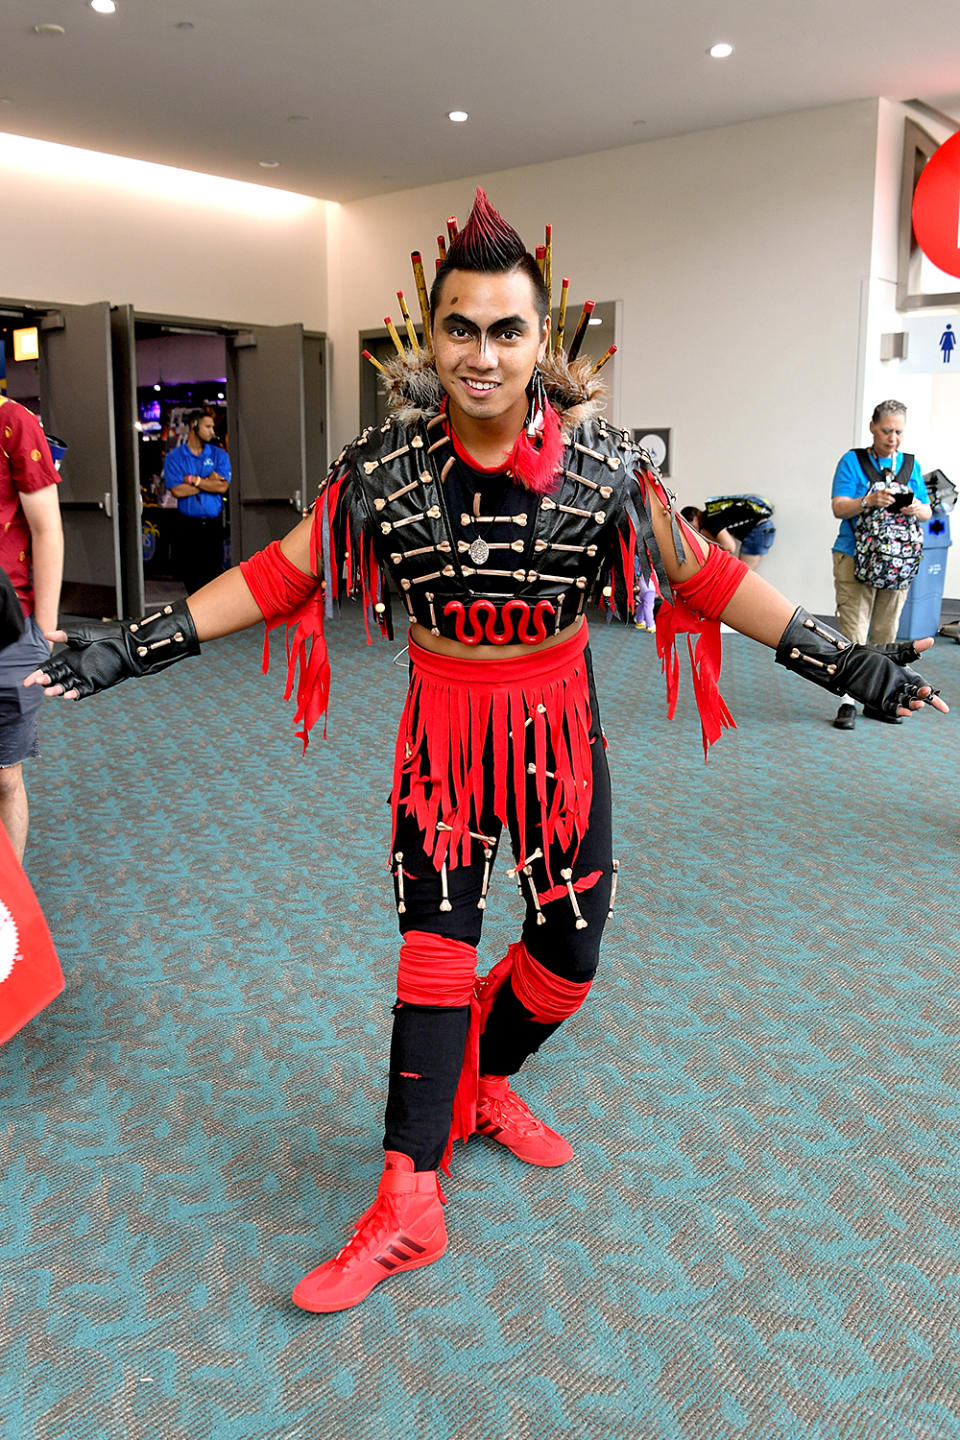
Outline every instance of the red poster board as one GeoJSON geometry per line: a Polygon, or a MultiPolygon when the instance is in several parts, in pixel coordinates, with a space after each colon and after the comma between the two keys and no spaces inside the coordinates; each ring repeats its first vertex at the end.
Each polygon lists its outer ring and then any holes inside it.
{"type": "Polygon", "coordinates": [[[920,249],[938,269],[954,276],[960,276],[960,132],[940,146],[929,159],[920,175],[914,194],[912,211],[914,232],[920,249]]]}
{"type": "Polygon", "coordinates": [[[42,911],[26,876],[16,857],[4,828],[0,824],[0,1045],[12,1037],[64,989],[64,978],[42,911]]]}

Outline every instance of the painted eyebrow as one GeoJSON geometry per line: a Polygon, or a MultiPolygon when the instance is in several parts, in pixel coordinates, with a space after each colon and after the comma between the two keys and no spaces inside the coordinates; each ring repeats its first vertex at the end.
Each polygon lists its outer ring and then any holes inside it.
{"type": "MultiPolygon", "coordinates": [[[[508,328],[526,331],[530,328],[527,321],[521,315],[514,315],[496,320],[487,328],[491,331],[508,328]]],[[[442,319],[445,326],[458,325],[479,332],[480,328],[475,322],[457,312],[451,312],[442,319]]]]}

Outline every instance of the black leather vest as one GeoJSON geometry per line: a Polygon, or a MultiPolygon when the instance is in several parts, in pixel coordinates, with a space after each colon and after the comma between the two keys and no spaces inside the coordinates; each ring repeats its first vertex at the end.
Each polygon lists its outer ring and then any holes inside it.
{"type": "Polygon", "coordinates": [[[467,643],[538,643],[576,619],[622,561],[621,539],[629,545],[632,530],[638,537],[637,548],[658,561],[638,473],[651,469],[649,458],[635,446],[629,436],[598,419],[574,431],[565,449],[561,482],[551,495],[538,497],[515,487],[502,516],[473,515],[452,504],[446,483],[456,460],[442,414],[407,424],[394,420],[367,431],[341,454],[332,474],[341,484],[333,529],[335,553],[348,535],[354,549],[369,542],[411,619],[436,634],[467,643]]]}

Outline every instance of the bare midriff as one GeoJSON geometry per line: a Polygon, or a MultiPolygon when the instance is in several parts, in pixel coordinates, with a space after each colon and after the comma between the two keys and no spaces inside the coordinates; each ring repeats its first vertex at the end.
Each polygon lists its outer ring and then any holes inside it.
{"type": "Polygon", "coordinates": [[[537,645],[528,645],[520,643],[502,645],[486,644],[468,645],[456,640],[432,634],[430,630],[416,623],[411,626],[410,635],[417,645],[432,652],[462,659],[501,660],[539,652],[569,639],[577,633],[584,622],[584,617],[580,616],[557,633],[547,638],[537,645]]]}

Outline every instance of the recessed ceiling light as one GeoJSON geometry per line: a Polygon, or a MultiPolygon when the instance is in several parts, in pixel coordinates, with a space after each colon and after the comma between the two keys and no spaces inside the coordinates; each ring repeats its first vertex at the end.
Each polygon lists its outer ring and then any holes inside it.
{"type": "Polygon", "coordinates": [[[258,164],[260,168],[268,169],[279,168],[281,163],[277,160],[259,160],[258,164]]]}
{"type": "Polygon", "coordinates": [[[468,112],[461,110],[453,110],[448,113],[448,118],[455,123],[465,123],[469,118],[468,112]]]}
{"type": "Polygon", "coordinates": [[[65,27],[55,23],[44,22],[36,25],[33,27],[35,34],[43,36],[57,38],[61,37],[65,35],[65,27]]]}
{"type": "Polygon", "coordinates": [[[710,47],[708,52],[711,57],[716,59],[727,58],[733,53],[734,47],[730,44],[726,42],[720,42],[710,47]]]}
{"type": "Polygon", "coordinates": [[[602,318],[596,317],[591,317],[587,323],[591,326],[601,326],[603,322],[602,318]]]}
{"type": "Polygon", "coordinates": [[[115,13],[116,9],[116,5],[115,0],[90,0],[90,8],[97,13],[106,15],[115,13]]]}

